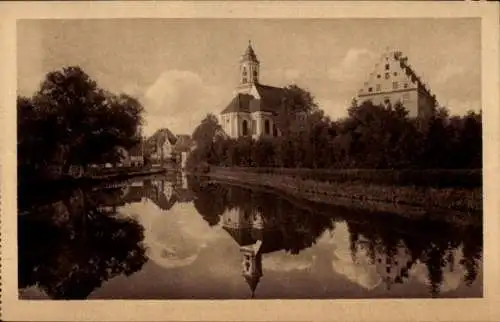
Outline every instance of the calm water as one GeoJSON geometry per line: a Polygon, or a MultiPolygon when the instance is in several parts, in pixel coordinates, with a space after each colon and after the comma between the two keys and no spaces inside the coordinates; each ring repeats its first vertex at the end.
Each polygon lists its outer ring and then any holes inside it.
{"type": "Polygon", "coordinates": [[[19,229],[19,294],[22,299],[194,299],[298,298],[369,298],[482,297],[482,228],[459,229],[447,225],[424,222],[411,222],[389,216],[340,210],[294,200],[265,191],[200,181],[180,174],[125,182],[113,187],[99,187],[59,191],[39,191],[30,195],[38,200],[23,199],[20,204],[19,229]]]}

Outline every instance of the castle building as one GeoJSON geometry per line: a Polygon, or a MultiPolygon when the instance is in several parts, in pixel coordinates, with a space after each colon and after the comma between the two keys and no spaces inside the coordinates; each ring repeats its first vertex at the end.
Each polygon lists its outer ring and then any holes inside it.
{"type": "Polygon", "coordinates": [[[381,57],[368,79],[358,93],[357,98],[358,102],[369,101],[376,105],[382,105],[386,106],[390,104],[393,106],[399,102],[408,110],[410,117],[414,117],[425,118],[432,115],[437,105],[436,97],[417,75],[408,63],[408,59],[399,51],[387,50],[381,57]]]}
{"type": "Polygon", "coordinates": [[[259,80],[260,72],[260,64],[250,42],[240,61],[239,72],[239,83],[236,88],[234,97],[224,110],[220,113],[220,122],[225,133],[231,138],[246,137],[250,137],[254,138],[279,136],[280,132],[275,123],[276,117],[281,106],[284,95],[284,89],[280,88],[261,84],[259,80]]]}

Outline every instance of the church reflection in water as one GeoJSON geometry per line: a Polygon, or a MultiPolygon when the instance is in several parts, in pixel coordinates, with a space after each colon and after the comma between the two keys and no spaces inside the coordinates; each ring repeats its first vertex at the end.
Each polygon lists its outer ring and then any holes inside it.
{"type": "Polygon", "coordinates": [[[262,255],[283,249],[282,239],[275,220],[272,218],[265,218],[259,209],[250,209],[252,210],[238,208],[234,208],[227,211],[222,215],[223,221],[223,227],[239,245],[242,256],[242,273],[251,290],[252,298],[253,298],[260,279],[263,275],[262,268],[262,255]]]}
{"type": "MultiPolygon", "coordinates": [[[[271,192],[217,183],[176,174],[168,177],[153,177],[96,187],[89,190],[75,189],[46,195],[46,200],[21,200],[19,208],[30,210],[19,216],[19,288],[37,285],[53,298],[85,298],[105,281],[121,274],[129,275],[141,270],[148,260],[143,242],[145,228],[134,219],[114,216],[126,204],[144,205],[153,203],[160,211],[160,216],[168,216],[176,203],[187,203],[185,208],[193,210],[194,217],[201,216],[201,223],[213,227],[216,234],[230,235],[239,251],[242,278],[248,283],[250,298],[258,297],[259,285],[266,274],[262,259],[274,260],[285,257],[289,259],[305,250],[321,258],[321,263],[331,263],[329,268],[370,291],[376,287],[384,294],[391,296],[391,290],[412,284],[412,278],[428,286],[428,296],[436,297],[450,289],[482,283],[482,227],[457,228],[451,225],[425,221],[412,221],[394,216],[370,215],[307,203],[271,192]],[[340,257],[339,248],[346,248],[347,260],[340,257]],[[365,283],[358,281],[360,271],[369,281],[365,283]]],[[[260,289],[260,297],[266,297],[267,282],[260,289]]],[[[328,279],[328,273],[320,277],[328,279]]]]}

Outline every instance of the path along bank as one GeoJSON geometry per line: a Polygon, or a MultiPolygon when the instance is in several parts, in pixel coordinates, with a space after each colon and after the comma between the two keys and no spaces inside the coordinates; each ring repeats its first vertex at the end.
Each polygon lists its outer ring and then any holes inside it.
{"type": "Polygon", "coordinates": [[[348,170],[326,171],[322,174],[318,171],[307,171],[295,169],[283,169],[265,170],[253,168],[240,168],[210,167],[209,171],[202,175],[213,180],[246,186],[262,186],[283,192],[295,197],[317,202],[358,210],[365,210],[371,212],[387,212],[410,218],[426,218],[463,225],[482,225],[482,196],[481,173],[476,170],[472,173],[465,171],[432,170],[414,171],[409,177],[408,172],[363,170],[348,170]],[[430,185],[425,182],[436,181],[435,185],[430,185]],[[411,175],[419,179],[410,179],[411,175]],[[399,184],[389,184],[391,181],[399,184]]]}

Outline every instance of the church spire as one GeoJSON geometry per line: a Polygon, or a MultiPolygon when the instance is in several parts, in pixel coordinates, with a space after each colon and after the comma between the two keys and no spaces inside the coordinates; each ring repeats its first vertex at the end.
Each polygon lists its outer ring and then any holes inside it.
{"type": "Polygon", "coordinates": [[[258,59],[252,46],[251,40],[248,41],[248,46],[244,54],[242,55],[241,62],[248,61],[259,63],[258,59]]]}
{"type": "Polygon", "coordinates": [[[249,40],[248,45],[245,51],[240,60],[240,81],[239,88],[248,90],[249,86],[259,83],[260,63],[258,59],[252,46],[251,40],[249,40]]]}

